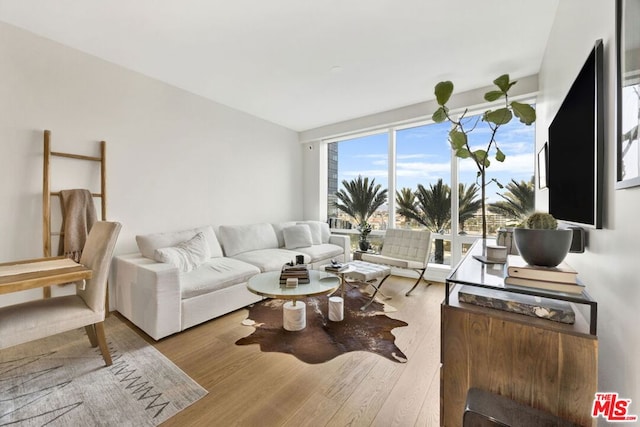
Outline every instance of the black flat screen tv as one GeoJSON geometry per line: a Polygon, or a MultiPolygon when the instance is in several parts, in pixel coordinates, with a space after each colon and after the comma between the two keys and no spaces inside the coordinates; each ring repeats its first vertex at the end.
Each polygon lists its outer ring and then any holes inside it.
{"type": "Polygon", "coordinates": [[[549,212],[557,219],[570,225],[586,226],[590,228],[602,228],[603,201],[604,129],[603,64],[603,49],[602,40],[597,40],[594,47],[566,96],[548,129],[548,169],[547,173],[549,202],[549,212]]]}

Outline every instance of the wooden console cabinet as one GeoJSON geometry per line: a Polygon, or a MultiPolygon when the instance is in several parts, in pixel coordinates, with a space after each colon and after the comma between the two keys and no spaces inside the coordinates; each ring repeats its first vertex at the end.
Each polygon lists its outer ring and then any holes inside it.
{"type": "MultiPolygon", "coordinates": [[[[461,286],[475,286],[504,291],[504,276],[486,270],[497,266],[486,266],[471,256],[480,250],[482,242],[478,242],[447,279],[448,296],[441,306],[441,424],[448,427],[462,426],[467,391],[473,387],[504,396],[531,407],[543,410],[580,425],[595,425],[590,411],[597,388],[597,360],[598,348],[594,325],[597,306],[586,293],[579,297],[589,310],[579,310],[581,302],[575,303],[576,323],[571,325],[458,302],[458,292],[461,286]],[[588,311],[587,317],[582,311],[588,311]]],[[[561,295],[558,299],[572,300],[561,295]]]]}

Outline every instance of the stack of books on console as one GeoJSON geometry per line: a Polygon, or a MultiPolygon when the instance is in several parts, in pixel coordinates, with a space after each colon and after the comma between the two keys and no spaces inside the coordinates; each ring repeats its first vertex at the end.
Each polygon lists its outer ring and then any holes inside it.
{"type": "Polygon", "coordinates": [[[280,284],[287,284],[287,279],[293,278],[298,279],[298,284],[306,284],[310,283],[309,276],[308,266],[305,264],[297,264],[295,265],[285,264],[281,271],[280,280],[280,284]]]}
{"type": "Polygon", "coordinates": [[[545,267],[528,265],[520,256],[509,255],[508,259],[507,276],[504,281],[506,285],[573,294],[581,294],[584,289],[584,285],[579,281],[577,272],[564,261],[556,267],[545,267]]]}

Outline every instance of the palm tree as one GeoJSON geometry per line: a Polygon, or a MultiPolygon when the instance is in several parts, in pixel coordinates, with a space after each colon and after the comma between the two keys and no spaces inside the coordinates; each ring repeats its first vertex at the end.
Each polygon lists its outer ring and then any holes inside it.
{"type": "Polygon", "coordinates": [[[426,221],[425,225],[434,231],[441,233],[450,224],[451,218],[451,191],[449,186],[443,182],[440,178],[435,185],[430,183],[428,191],[423,185],[419,184],[416,192],[416,196],[419,204],[426,215],[426,221]]]}
{"type": "Polygon", "coordinates": [[[405,187],[396,192],[397,213],[405,217],[409,221],[415,221],[421,224],[424,223],[419,219],[414,218],[420,215],[420,211],[418,207],[414,191],[409,188],[405,187]]]}
{"type": "MultiPolygon", "coordinates": [[[[451,192],[449,186],[439,179],[436,184],[430,184],[429,189],[425,188],[422,184],[418,184],[417,190],[414,192],[407,188],[403,188],[401,191],[396,193],[396,202],[398,206],[397,213],[408,219],[413,220],[423,225],[432,231],[440,233],[450,224],[451,218],[451,192]]],[[[435,246],[434,261],[437,263],[443,263],[444,259],[444,243],[442,239],[435,239],[435,246]]]]}
{"type": "Polygon", "coordinates": [[[355,179],[350,181],[345,180],[341,181],[344,188],[336,192],[336,198],[335,207],[339,210],[345,213],[353,219],[359,227],[365,227],[370,216],[387,201],[387,189],[382,189],[380,184],[375,185],[375,178],[370,181],[368,177],[359,176],[355,179]]]}
{"type": "Polygon", "coordinates": [[[504,194],[497,193],[503,200],[489,204],[488,210],[493,213],[504,216],[510,219],[515,223],[519,223],[531,213],[535,210],[535,193],[534,180],[533,176],[529,182],[523,181],[517,182],[513,179],[505,186],[507,190],[504,194]]]}
{"type": "Polygon", "coordinates": [[[464,226],[466,221],[474,216],[477,211],[481,208],[481,201],[478,197],[479,188],[475,183],[466,188],[465,183],[459,183],[459,190],[458,194],[459,202],[459,215],[460,231],[464,233],[464,226]]]}

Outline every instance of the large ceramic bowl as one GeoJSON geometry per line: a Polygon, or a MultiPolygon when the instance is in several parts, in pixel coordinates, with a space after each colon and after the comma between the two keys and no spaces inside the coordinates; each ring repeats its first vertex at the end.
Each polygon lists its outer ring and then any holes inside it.
{"type": "Polygon", "coordinates": [[[520,254],[528,264],[549,267],[554,267],[560,264],[566,256],[570,248],[573,234],[572,230],[568,229],[546,230],[548,229],[534,229],[514,228],[514,240],[520,254]]]}

